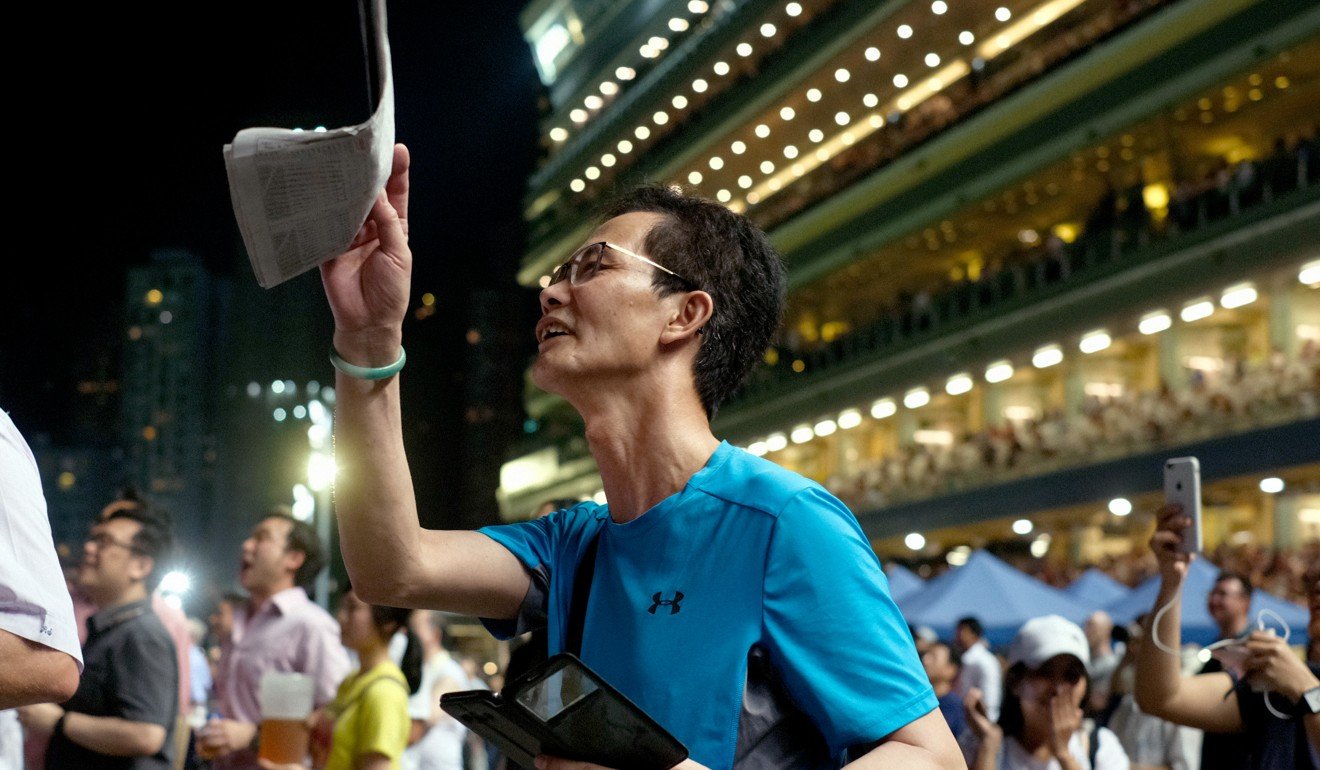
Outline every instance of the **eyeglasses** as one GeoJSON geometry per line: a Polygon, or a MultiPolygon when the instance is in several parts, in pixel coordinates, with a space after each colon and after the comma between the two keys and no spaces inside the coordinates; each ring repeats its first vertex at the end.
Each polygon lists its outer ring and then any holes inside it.
{"type": "Polygon", "coordinates": [[[113,546],[121,547],[134,553],[139,553],[140,549],[130,543],[127,543],[117,540],[107,533],[102,532],[87,536],[86,542],[95,545],[98,550],[113,546]]]}
{"type": "Polygon", "coordinates": [[[549,285],[555,285],[567,279],[574,286],[580,286],[595,277],[599,272],[606,248],[632,257],[682,281],[695,288],[697,284],[650,259],[618,245],[605,241],[600,241],[583,246],[553,272],[549,285]]]}

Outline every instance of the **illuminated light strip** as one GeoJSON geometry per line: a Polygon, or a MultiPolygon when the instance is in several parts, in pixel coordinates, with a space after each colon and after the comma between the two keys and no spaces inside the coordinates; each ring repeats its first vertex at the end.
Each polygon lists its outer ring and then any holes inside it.
{"type": "MultiPolygon", "coordinates": [[[[903,91],[882,108],[865,115],[821,144],[816,151],[800,155],[794,162],[763,181],[749,190],[747,197],[755,196],[762,202],[800,176],[805,176],[842,151],[864,139],[879,128],[872,123],[872,117],[881,117],[895,111],[908,111],[970,73],[970,66],[960,59],[952,62],[930,77],[903,91]],[[794,174],[793,166],[801,167],[801,175],[794,174]],[[823,160],[817,155],[822,149],[825,156],[823,160]]],[[[746,208],[746,200],[742,199],[728,204],[729,208],[741,214],[746,208]]]]}
{"type": "Polygon", "coordinates": [[[977,49],[978,56],[987,60],[992,59],[1085,2],[1085,0],[1051,0],[1024,15],[1016,22],[1010,25],[1000,32],[989,37],[977,49]]]}

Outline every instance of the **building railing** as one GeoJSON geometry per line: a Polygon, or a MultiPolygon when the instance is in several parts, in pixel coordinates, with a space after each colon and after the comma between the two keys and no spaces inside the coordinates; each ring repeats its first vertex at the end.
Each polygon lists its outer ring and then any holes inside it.
{"type": "Polygon", "coordinates": [[[1316,156],[1316,138],[1312,136],[1291,147],[1279,147],[1275,154],[1257,163],[1245,162],[1218,175],[1209,186],[1203,181],[1187,181],[1176,187],[1165,224],[1157,225],[1142,202],[1140,186],[1115,195],[1113,200],[1103,200],[1091,217],[1084,233],[1071,244],[1052,238],[1025,259],[995,272],[986,271],[975,281],[965,281],[933,295],[916,295],[903,308],[814,348],[780,349],[777,363],[760,365],[740,392],[723,409],[729,412],[744,404],[764,401],[801,384],[804,378],[826,376],[835,370],[923,343],[955,328],[965,328],[989,317],[1148,260],[1177,247],[1186,239],[1235,228],[1241,219],[1315,198],[1320,186],[1320,160],[1316,156]],[[1120,196],[1130,199],[1123,213],[1117,213],[1116,199],[1120,196]]]}

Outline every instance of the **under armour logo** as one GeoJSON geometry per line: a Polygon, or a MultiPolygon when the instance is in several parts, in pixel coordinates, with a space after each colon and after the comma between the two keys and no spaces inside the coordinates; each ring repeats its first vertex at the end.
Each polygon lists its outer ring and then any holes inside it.
{"type": "Polygon", "coordinates": [[[651,614],[656,614],[658,608],[663,606],[670,607],[670,615],[675,615],[681,610],[680,603],[684,597],[683,593],[679,591],[675,591],[675,595],[673,599],[662,599],[663,592],[656,592],[653,596],[653,603],[647,611],[651,614]]]}

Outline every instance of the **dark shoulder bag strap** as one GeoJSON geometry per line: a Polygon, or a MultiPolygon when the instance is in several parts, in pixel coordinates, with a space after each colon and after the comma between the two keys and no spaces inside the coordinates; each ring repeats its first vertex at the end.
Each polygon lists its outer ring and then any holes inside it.
{"type": "Polygon", "coordinates": [[[584,631],[585,617],[594,575],[596,556],[601,533],[598,532],[592,539],[577,565],[568,617],[567,633],[563,650],[580,657],[584,631]]]}
{"type": "Polygon", "coordinates": [[[1088,734],[1089,743],[1088,750],[1088,757],[1091,770],[1095,770],[1096,766],[1096,761],[1099,747],[1100,729],[1099,724],[1093,724],[1088,734]]]}

